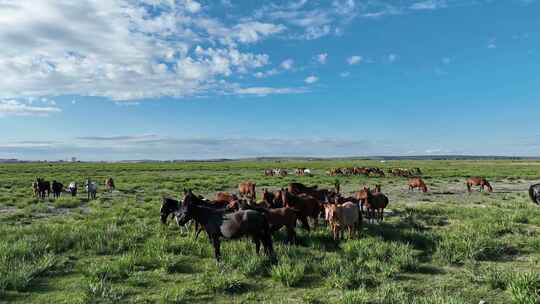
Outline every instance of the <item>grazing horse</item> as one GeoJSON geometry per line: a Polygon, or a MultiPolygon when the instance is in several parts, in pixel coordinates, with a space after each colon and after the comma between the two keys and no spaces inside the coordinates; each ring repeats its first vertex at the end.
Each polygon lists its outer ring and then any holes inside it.
{"type": "Polygon", "coordinates": [[[474,186],[480,186],[480,191],[484,190],[484,187],[487,187],[489,192],[492,192],[493,190],[492,186],[490,184],[485,178],[479,177],[470,177],[472,178],[468,178],[466,182],[467,189],[469,193],[472,191],[471,187],[474,186]]]}
{"type": "Polygon", "coordinates": [[[89,179],[87,179],[86,184],[86,188],[88,199],[88,200],[95,199],[97,194],[98,186],[96,182],[93,182],[89,179]]]}
{"type": "Polygon", "coordinates": [[[368,188],[364,187],[362,190],[357,193],[357,198],[362,201],[363,206],[367,209],[367,214],[371,221],[376,220],[379,222],[383,221],[384,214],[384,210],[387,206],[389,202],[387,196],[382,193],[378,192],[379,193],[374,193],[368,188]]]}
{"type": "Polygon", "coordinates": [[[105,180],[105,186],[108,192],[111,192],[115,190],[115,184],[113,178],[110,177],[105,180]]]}
{"type": "Polygon", "coordinates": [[[264,175],[267,176],[274,176],[274,170],[270,169],[265,169],[264,171],[264,175]]]}
{"type": "Polygon", "coordinates": [[[318,219],[321,209],[320,205],[318,200],[310,196],[297,196],[293,194],[286,189],[280,191],[281,196],[281,200],[284,206],[298,210],[298,218],[301,222],[303,227],[310,232],[310,228],[308,218],[311,217],[314,222],[314,226],[317,226],[318,219]]]}
{"type": "MultiPolygon", "coordinates": [[[[160,220],[162,224],[166,225],[169,215],[173,214],[179,210],[180,208],[180,202],[176,200],[171,198],[163,197],[162,200],[160,211],[160,220]]],[[[202,229],[196,221],[195,224],[195,238],[197,239],[202,229]]],[[[187,224],[183,226],[187,231],[187,224]]]]}
{"type": "Polygon", "coordinates": [[[63,190],[63,184],[54,180],[53,179],[52,186],[53,198],[59,198],[63,190]]]}
{"type": "Polygon", "coordinates": [[[184,191],[185,195],[182,204],[176,214],[176,220],[179,225],[185,225],[189,220],[193,219],[204,227],[213,245],[216,260],[219,261],[221,256],[220,249],[220,240],[222,237],[228,239],[236,239],[245,236],[251,236],[255,244],[257,254],[259,254],[261,241],[263,245],[266,253],[273,261],[275,258],[269,224],[267,218],[263,213],[253,210],[241,210],[231,213],[227,213],[223,210],[218,210],[198,205],[195,202],[199,200],[190,190],[184,191]]]}
{"type": "Polygon", "coordinates": [[[256,184],[252,182],[248,181],[247,181],[239,184],[238,188],[240,197],[241,196],[246,196],[253,200],[257,199],[256,198],[256,184]]]}
{"type": "Polygon", "coordinates": [[[71,193],[72,197],[75,197],[77,194],[78,186],[76,182],[71,182],[68,187],[69,192],[71,193]]]}
{"type": "Polygon", "coordinates": [[[415,188],[419,188],[424,193],[428,191],[428,189],[422,178],[418,177],[414,177],[414,178],[409,179],[408,186],[409,184],[409,191],[411,191],[415,189],[415,188]]]}
{"type": "Polygon", "coordinates": [[[529,194],[530,198],[535,204],[540,205],[540,182],[539,184],[535,184],[530,186],[529,190],[529,194]]]}
{"type": "Polygon", "coordinates": [[[349,238],[352,239],[354,235],[355,228],[361,225],[361,214],[357,204],[351,202],[347,202],[341,205],[333,204],[324,204],[325,212],[326,216],[325,217],[328,221],[332,230],[333,234],[334,240],[338,240],[343,238],[343,230],[341,229],[347,228],[349,232],[349,238]]]}
{"type": "Polygon", "coordinates": [[[36,180],[38,188],[39,197],[43,199],[45,198],[45,194],[49,197],[51,190],[51,186],[49,181],[46,181],[42,178],[37,178],[36,180]]]}

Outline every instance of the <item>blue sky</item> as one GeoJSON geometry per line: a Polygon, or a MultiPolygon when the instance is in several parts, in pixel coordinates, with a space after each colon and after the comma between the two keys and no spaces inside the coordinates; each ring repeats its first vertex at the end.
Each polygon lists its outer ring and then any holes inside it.
{"type": "Polygon", "coordinates": [[[64,159],[75,156],[85,160],[230,158],[260,156],[339,156],[456,154],[540,156],[540,134],[537,127],[540,101],[540,0],[442,0],[240,1],[151,0],[79,1],[7,1],[0,1],[0,158],[41,159],[64,159]]]}

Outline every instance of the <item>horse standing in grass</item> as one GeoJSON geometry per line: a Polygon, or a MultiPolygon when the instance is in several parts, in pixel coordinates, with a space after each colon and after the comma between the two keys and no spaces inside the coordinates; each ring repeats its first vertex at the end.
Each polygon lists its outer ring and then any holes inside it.
{"type": "Polygon", "coordinates": [[[98,188],[97,183],[93,182],[89,179],[87,179],[86,184],[86,188],[88,199],[88,200],[95,199],[96,199],[97,193],[98,188]]]}
{"type": "Polygon", "coordinates": [[[480,189],[478,190],[483,191],[485,186],[487,188],[489,192],[493,192],[493,189],[489,182],[484,178],[480,177],[470,177],[472,178],[468,178],[466,182],[467,189],[469,193],[472,191],[471,187],[474,186],[480,186],[480,189]]]}
{"type": "Polygon", "coordinates": [[[422,178],[418,177],[413,178],[409,179],[408,186],[409,184],[409,191],[411,191],[415,189],[416,188],[420,189],[424,193],[428,191],[428,189],[422,178]]]}
{"type": "Polygon", "coordinates": [[[239,184],[238,188],[240,197],[241,196],[246,196],[253,200],[256,200],[256,184],[252,182],[248,181],[247,181],[239,184]]]}
{"type": "Polygon", "coordinates": [[[269,223],[265,215],[260,212],[253,210],[240,210],[233,213],[227,213],[222,210],[218,210],[202,206],[195,204],[200,199],[193,194],[191,190],[184,191],[185,196],[182,204],[176,214],[176,220],[179,225],[185,225],[189,220],[193,219],[204,227],[213,245],[215,257],[218,262],[221,258],[220,247],[221,238],[232,239],[236,239],[245,236],[251,236],[255,245],[257,255],[260,251],[260,245],[262,243],[266,253],[271,259],[275,259],[269,223]]]}
{"type": "Polygon", "coordinates": [[[334,240],[338,240],[343,238],[343,229],[347,228],[349,232],[349,239],[352,239],[354,236],[356,228],[360,225],[362,220],[360,211],[356,203],[351,202],[347,202],[341,205],[333,204],[326,204],[324,205],[326,217],[329,223],[333,233],[334,240]]]}
{"type": "Polygon", "coordinates": [[[48,198],[51,192],[51,186],[49,181],[46,181],[42,178],[37,178],[36,180],[38,188],[39,197],[43,199],[45,198],[45,194],[48,198]]]}
{"type": "Polygon", "coordinates": [[[530,186],[529,190],[529,194],[530,198],[535,204],[540,205],[540,182],[539,184],[535,184],[530,186]]]}
{"type": "Polygon", "coordinates": [[[72,197],[75,197],[77,195],[78,187],[77,183],[75,182],[71,182],[68,187],[69,192],[71,193],[72,197]]]}
{"type": "Polygon", "coordinates": [[[53,198],[55,198],[55,199],[60,197],[63,190],[63,184],[54,180],[53,179],[52,186],[53,198]]]}
{"type": "Polygon", "coordinates": [[[389,202],[388,197],[382,193],[374,193],[368,188],[364,187],[362,190],[357,193],[357,198],[362,201],[364,206],[367,210],[367,214],[371,222],[375,220],[379,222],[383,221],[384,214],[384,210],[387,206],[389,202]]]}
{"type": "Polygon", "coordinates": [[[105,186],[108,192],[111,192],[115,190],[115,184],[113,178],[110,177],[105,180],[105,186]]]}
{"type": "Polygon", "coordinates": [[[318,200],[310,196],[297,196],[293,194],[286,189],[280,191],[281,196],[281,200],[284,206],[298,210],[298,218],[301,222],[303,227],[310,232],[310,228],[308,218],[312,218],[314,222],[314,226],[317,226],[318,219],[321,209],[320,205],[318,200]]]}

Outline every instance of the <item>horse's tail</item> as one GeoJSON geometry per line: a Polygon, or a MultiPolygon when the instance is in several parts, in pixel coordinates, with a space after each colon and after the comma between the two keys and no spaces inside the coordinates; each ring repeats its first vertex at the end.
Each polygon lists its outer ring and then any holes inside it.
{"type": "Polygon", "coordinates": [[[538,204],[540,204],[540,200],[536,193],[535,188],[535,186],[539,186],[537,185],[531,185],[529,189],[529,196],[533,203],[538,204]]]}

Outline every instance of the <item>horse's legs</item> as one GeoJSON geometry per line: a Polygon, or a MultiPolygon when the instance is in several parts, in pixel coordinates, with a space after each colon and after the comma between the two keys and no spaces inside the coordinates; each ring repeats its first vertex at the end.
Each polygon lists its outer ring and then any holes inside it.
{"type": "Polygon", "coordinates": [[[296,235],[294,227],[288,226],[286,227],[287,231],[287,236],[288,240],[287,240],[289,244],[296,244],[296,235]]]}
{"type": "Polygon", "coordinates": [[[307,217],[302,216],[300,219],[301,223],[302,223],[302,227],[308,231],[309,233],[310,229],[309,223],[307,217]]]}
{"type": "Polygon", "coordinates": [[[261,240],[258,235],[253,237],[253,241],[255,244],[256,250],[256,254],[258,255],[260,254],[260,250],[261,240]]]}
{"type": "Polygon", "coordinates": [[[220,261],[221,256],[220,251],[220,241],[218,236],[212,236],[212,242],[214,249],[215,257],[217,261],[220,261]]]}

